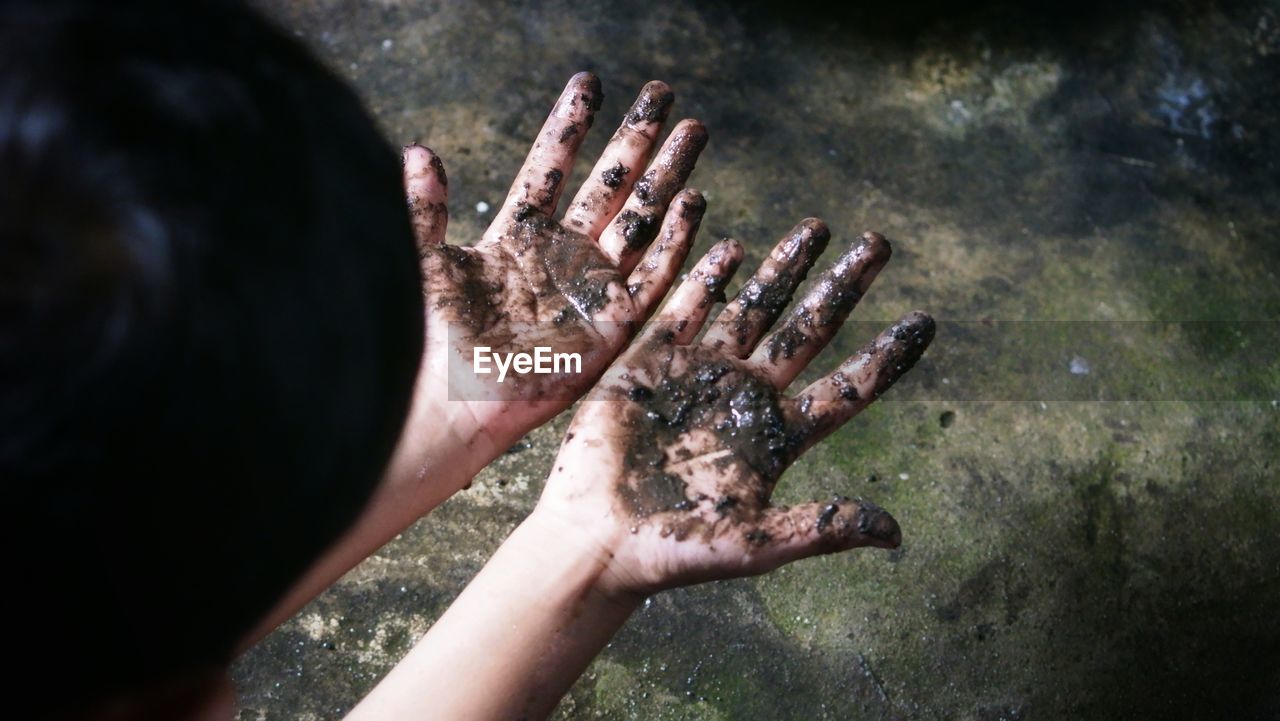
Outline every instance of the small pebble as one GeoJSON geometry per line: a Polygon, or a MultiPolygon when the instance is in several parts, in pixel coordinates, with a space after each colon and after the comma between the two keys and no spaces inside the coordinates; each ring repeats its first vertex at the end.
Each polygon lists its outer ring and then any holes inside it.
{"type": "Polygon", "coordinates": [[[1087,360],[1079,356],[1076,356],[1071,359],[1069,366],[1070,372],[1075,375],[1088,375],[1091,369],[1087,360]]]}
{"type": "Polygon", "coordinates": [[[390,38],[382,40],[381,47],[383,51],[389,51],[393,46],[393,42],[390,38]]]}
{"type": "Polygon", "coordinates": [[[908,473],[903,472],[898,474],[899,479],[904,481],[909,479],[909,477],[910,477],[908,473]]]}

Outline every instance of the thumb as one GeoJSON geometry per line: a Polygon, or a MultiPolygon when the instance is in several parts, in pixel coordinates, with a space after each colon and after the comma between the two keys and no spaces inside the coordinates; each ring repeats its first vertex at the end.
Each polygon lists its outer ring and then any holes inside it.
{"type": "Polygon", "coordinates": [[[447,206],[448,194],[447,179],[441,159],[428,148],[415,143],[404,147],[402,157],[405,191],[415,237],[420,250],[444,244],[448,219],[447,206]]]}
{"type": "Polygon", "coordinates": [[[750,554],[753,571],[763,573],[799,559],[867,546],[890,549],[897,548],[901,543],[901,530],[896,520],[884,509],[868,501],[835,495],[830,501],[808,503],[790,507],[781,506],[768,508],[745,538],[752,547],[750,554]]]}

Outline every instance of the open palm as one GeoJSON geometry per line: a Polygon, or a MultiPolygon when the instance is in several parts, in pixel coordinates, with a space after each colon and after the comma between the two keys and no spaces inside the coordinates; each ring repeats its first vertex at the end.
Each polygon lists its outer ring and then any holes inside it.
{"type": "Polygon", "coordinates": [[[889,244],[871,232],[849,247],[775,331],[766,335],[830,236],[821,221],[806,220],[788,235],[699,340],[698,335],[714,298],[742,258],[741,248],[729,239],[715,246],[682,284],[661,314],[610,368],[575,417],[538,509],[547,515],[578,519],[602,546],[614,589],[639,593],[711,579],[761,573],[798,558],[865,545],[896,547],[901,539],[895,519],[874,504],[842,497],[788,508],[770,503],[779,476],[800,454],[872,402],[916,362],[933,336],[933,321],[924,313],[912,312],[826,376],[789,398],[782,392],[830,340],[889,257],[889,244]]]}
{"type": "MultiPolygon", "coordinates": [[[[447,183],[442,163],[429,149],[414,145],[405,149],[406,189],[422,258],[427,314],[426,345],[416,407],[448,410],[448,419],[464,437],[477,436],[492,456],[578,398],[592,384],[666,292],[688,253],[706,204],[698,192],[682,189],[707,138],[700,122],[681,121],[649,164],[673,99],[670,88],[658,81],[647,84],[563,216],[556,219],[557,207],[579,147],[602,98],[599,80],[585,72],[571,78],[540,132],[502,207],[481,239],[468,247],[445,244],[447,183]],[[490,356],[532,351],[540,347],[581,356],[580,366],[567,364],[551,374],[475,374],[472,364],[478,347],[490,356]]],[[[442,422],[438,415],[412,422],[442,422]]]]}

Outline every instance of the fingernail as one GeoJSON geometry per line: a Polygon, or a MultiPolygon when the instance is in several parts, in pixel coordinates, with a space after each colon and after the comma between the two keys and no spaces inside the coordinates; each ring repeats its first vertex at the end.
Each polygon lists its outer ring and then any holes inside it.
{"type": "Polygon", "coordinates": [[[686,189],[682,194],[680,200],[680,210],[682,218],[692,223],[697,223],[701,221],[706,209],[706,202],[704,196],[699,191],[692,189],[686,189]]]}
{"type": "Polygon", "coordinates": [[[818,218],[806,218],[802,223],[803,227],[807,229],[812,237],[815,244],[820,244],[824,248],[829,241],[831,236],[829,228],[825,222],[818,218]]]}
{"type": "Polygon", "coordinates": [[[860,245],[875,257],[879,259],[887,260],[892,253],[892,247],[889,241],[882,235],[873,231],[867,231],[862,234],[860,245]]]}
{"type": "Polygon", "coordinates": [[[859,534],[887,543],[888,547],[895,548],[901,544],[901,530],[896,520],[883,508],[869,501],[859,501],[859,509],[857,517],[856,528],[859,534]]]}

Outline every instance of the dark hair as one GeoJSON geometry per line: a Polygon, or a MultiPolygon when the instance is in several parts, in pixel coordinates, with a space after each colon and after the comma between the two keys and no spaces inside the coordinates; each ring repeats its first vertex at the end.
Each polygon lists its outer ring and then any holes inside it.
{"type": "Polygon", "coordinates": [[[57,702],[68,708],[153,679],[227,662],[234,645],[362,508],[389,457],[408,409],[422,345],[421,283],[396,158],[352,92],[291,39],[239,4],[223,2],[111,2],[41,0],[0,5],[0,473],[5,551],[13,560],[6,583],[7,656],[22,667],[10,685],[46,677],[58,683],[57,702]]]}

